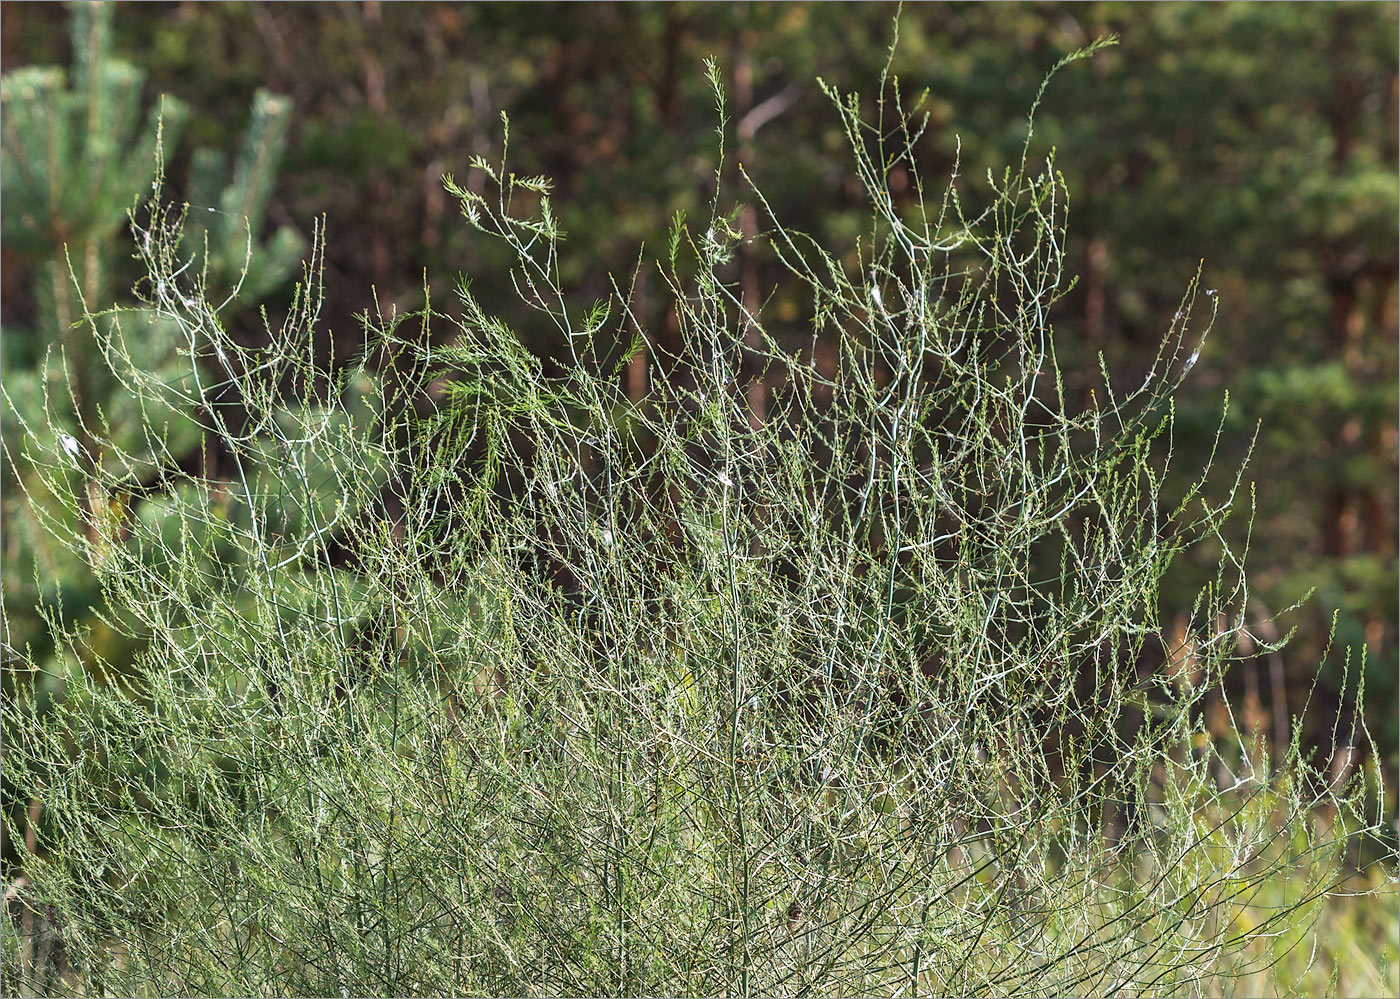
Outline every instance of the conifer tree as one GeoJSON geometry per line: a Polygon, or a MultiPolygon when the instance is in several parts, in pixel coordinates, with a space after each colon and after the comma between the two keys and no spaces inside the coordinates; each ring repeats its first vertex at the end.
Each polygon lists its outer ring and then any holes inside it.
{"type": "MultiPolygon", "coordinates": [[[[173,152],[190,113],[186,103],[167,95],[143,110],[144,73],[112,55],[112,13],[106,4],[78,3],[71,5],[72,68],[24,67],[0,78],[3,107],[3,240],[31,277],[35,314],[32,328],[3,330],[3,375],[6,400],[3,509],[6,563],[4,605],[6,658],[27,648],[50,669],[48,683],[63,674],[65,654],[53,646],[45,617],[95,629],[94,643],[120,664],[122,643],[103,613],[99,583],[84,561],[57,538],[91,531],[80,526],[100,505],[110,517],[123,518],[140,489],[127,496],[108,495],[94,486],[84,490],[86,509],[67,509],[16,460],[16,444],[27,428],[57,441],[74,459],[74,475],[90,474],[112,448],[180,461],[200,452],[201,436],[194,422],[167,419],[158,440],[150,437],[137,397],[93,347],[91,325],[111,322],[88,315],[110,305],[120,288],[129,245],[126,222],[134,206],[161,183],[162,157],[173,152]]],[[[200,149],[193,153],[188,190],[191,205],[187,242],[212,296],[240,282],[244,308],[281,286],[300,260],[302,240],[290,227],[258,240],[289,124],[291,101],[261,90],[254,98],[250,123],[233,163],[220,150],[200,149]]],[[[135,363],[174,387],[194,376],[191,349],[178,325],[153,317],[137,334],[122,341],[135,363]]]]}

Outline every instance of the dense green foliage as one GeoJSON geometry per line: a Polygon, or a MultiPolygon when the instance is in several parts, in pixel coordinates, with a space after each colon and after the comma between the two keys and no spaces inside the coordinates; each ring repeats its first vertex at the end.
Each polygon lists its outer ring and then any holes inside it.
{"type": "MultiPolygon", "coordinates": [[[[136,643],[130,663],[111,663],[77,620],[51,618],[56,645],[79,655],[57,698],[15,683],[5,727],[11,834],[27,836],[4,953],[7,990],[141,994],[341,994],[1200,993],[1239,965],[1242,943],[1297,931],[1335,886],[1352,839],[1376,827],[1366,808],[1377,782],[1312,767],[1297,738],[1273,751],[1247,731],[1212,732],[1204,703],[1242,657],[1279,651],[1252,628],[1242,555],[1223,533],[1241,481],[1197,466],[1177,488],[1173,395],[1198,361],[1217,297],[1189,280],[1145,376],[1124,382],[1103,366],[1073,387],[1050,310],[1074,286],[1065,269],[1068,193],[1051,157],[1024,147],[983,189],[926,188],[914,155],[927,119],[883,73],[873,122],[860,98],[828,87],[872,215],[849,252],[789,227],[763,194],[736,206],[722,181],[694,227],[677,212],[662,253],[590,306],[571,291],[550,182],[477,157],[471,182],[444,182],[474,230],[503,248],[522,314],[558,337],[562,359],[545,365],[465,278],[456,309],[366,314],[357,350],[342,362],[318,352],[325,262],[317,243],[284,319],[250,347],[231,334],[212,242],[189,238],[200,208],[163,206],[161,185],[134,227],[143,305],[84,316],[108,375],[138,403],[124,432],[87,420],[74,390],[21,417],[10,461],[73,519],[47,525],[101,582],[110,627],[136,643]],[[779,296],[752,303],[744,272],[759,218],[767,247],[810,312],[805,344],[793,347],[779,296]],[[1218,552],[1178,634],[1163,615],[1161,587],[1175,561],[1218,552]],[[639,274],[652,274],[676,326],[663,340],[632,307],[639,274]],[[189,466],[168,443],[184,424],[226,460],[189,466]],[[167,328],[168,364],[131,349],[167,328]],[[908,204],[890,197],[896,175],[917,194],[908,204]]],[[[14,649],[21,671],[53,672],[30,652],[14,649]]],[[[718,70],[709,67],[721,123],[729,115],[718,70]]]]}
{"type": "MultiPolygon", "coordinates": [[[[1213,993],[1235,979],[1288,992],[1314,973],[1288,950],[1391,830],[1360,695],[1394,701],[1394,38],[1370,31],[1392,8],[1152,8],[1125,27],[1124,44],[1060,75],[1029,139],[1024,115],[1042,71],[1119,8],[925,6],[906,13],[888,53],[889,10],[823,6],[564,8],[548,31],[509,7],[118,9],[117,40],[142,69],[111,58],[109,6],[74,8],[72,74],[25,67],[4,79],[5,397],[5,991],[154,994],[1213,993]],[[1326,39],[1329,62],[1273,86],[1267,57],[1231,48],[1242,31],[1268,54],[1326,39]],[[167,96],[141,127],[144,78],[172,79],[206,118],[167,96]],[[471,275],[446,302],[423,279],[465,264],[471,275]],[[179,152],[178,131],[238,153],[179,152]],[[332,236],[292,230],[327,206],[332,236]],[[289,124],[291,170],[273,188],[289,124]],[[131,283],[140,305],[106,307],[131,283]],[[879,78],[863,99],[840,84],[879,78]],[[1274,617],[1315,586],[1313,603],[1274,617]]],[[[46,14],[6,5],[6,44],[46,14]]],[[[1394,714],[1373,723],[1393,765],[1394,714]]]]}

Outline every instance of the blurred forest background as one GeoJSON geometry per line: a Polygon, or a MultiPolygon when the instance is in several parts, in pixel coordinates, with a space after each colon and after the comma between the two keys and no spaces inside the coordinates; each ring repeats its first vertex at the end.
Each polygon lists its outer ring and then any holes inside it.
{"type": "MultiPolygon", "coordinates": [[[[961,151],[960,185],[973,192],[1020,153],[1028,111],[1044,73],[1066,52],[1114,32],[1121,44],[1056,77],[1036,120],[1036,152],[1054,148],[1072,196],[1069,253],[1079,284],[1054,317],[1063,364],[1092,373],[1100,350],[1123,385],[1142,375],[1201,262],[1204,287],[1216,290],[1220,315],[1178,406],[1177,468],[1199,468],[1211,446],[1227,388],[1226,463],[1243,461],[1259,424],[1249,472],[1258,502],[1249,546],[1255,631],[1267,640],[1272,619],[1312,590],[1313,598],[1277,621],[1298,634],[1282,655],[1260,655],[1234,674],[1241,726],[1283,740],[1311,696],[1312,741],[1343,770],[1357,761],[1330,738],[1333,720],[1347,733],[1345,648],[1368,658],[1367,711],[1392,787],[1397,761],[1397,8],[1395,4],[929,3],[904,8],[893,66],[906,95],[929,89],[921,178],[937,192],[961,151]]],[[[285,146],[260,225],[310,240],[316,219],[327,218],[325,326],[344,358],[358,341],[358,312],[421,306],[426,273],[436,306],[449,309],[454,276],[465,271],[486,304],[509,308],[504,264],[456,215],[439,179],[448,172],[470,187],[469,158],[501,156],[500,110],[510,113],[512,169],[556,179],[555,207],[569,236],[566,275],[582,300],[608,296],[610,271],[624,288],[642,243],[656,253],[677,210],[702,217],[715,185],[716,119],[701,60],[716,56],[731,99],[726,183],[743,199],[737,162],[759,183],[781,219],[831,247],[854,245],[869,217],[838,121],[815,79],[863,91],[869,104],[892,39],[895,7],[884,4],[365,4],[132,3],[115,5],[111,54],[139,69],[143,111],[169,94],[189,108],[183,138],[168,150],[168,197],[189,199],[195,148],[235,151],[258,112],[260,87],[290,100],[285,146]]],[[[78,571],[47,574],[41,556],[17,542],[20,497],[6,468],[4,598],[10,645],[47,643],[34,599],[59,595],[69,619],[100,610],[97,585],[78,571]]],[[[2,266],[5,376],[36,365],[58,332],[47,324],[39,277],[64,235],[50,230],[24,240],[7,229],[2,266]]],[[[59,4],[7,3],[1,9],[4,69],[71,63],[68,8],[59,4]]],[[[777,264],[757,250],[740,256],[737,277],[745,297],[801,338],[805,303],[781,297],[777,264]]],[[[649,336],[670,336],[666,304],[643,265],[632,298],[649,336]]],[[[114,263],[105,287],[117,298],[138,278],[119,227],[100,235],[114,263]]],[[[272,313],[286,301],[295,269],[282,267],[258,293],[272,313]]],[[[1201,576],[1184,565],[1173,598],[1185,614],[1201,576]]],[[[246,309],[239,334],[255,342],[263,325],[246,309]]],[[[620,374],[639,393],[647,372],[634,364],[620,374]]],[[[1247,498],[1232,527],[1241,543],[1249,530],[1247,498]]],[[[540,333],[530,347],[545,356],[562,347],[540,333]]],[[[738,221],[755,235],[763,220],[749,210],[738,221]]],[[[519,316],[522,337],[541,327],[519,316]]]]}

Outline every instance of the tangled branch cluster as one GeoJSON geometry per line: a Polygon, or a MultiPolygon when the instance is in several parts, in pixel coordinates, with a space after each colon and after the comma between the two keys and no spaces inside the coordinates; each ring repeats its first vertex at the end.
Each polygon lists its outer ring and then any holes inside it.
{"type": "Polygon", "coordinates": [[[462,284],[460,313],[375,317],[349,364],[317,355],[321,257],[313,255],[287,320],[254,349],[227,333],[175,210],[156,207],[135,241],[149,273],[144,307],[91,318],[96,341],[145,414],[143,450],[91,452],[30,413],[27,460],[84,525],[68,539],[102,575],[115,627],[141,639],[142,652],[125,676],[75,670],[61,699],[6,713],[7,779],[53,828],[26,864],[5,955],[7,981],[22,989],[133,994],[1182,994],[1195,991],[1251,936],[1291,931],[1330,884],[1361,793],[1310,771],[1295,745],[1271,761],[1245,736],[1225,745],[1206,733],[1198,707],[1238,655],[1247,591],[1241,558],[1221,532],[1241,478],[1208,500],[1208,467],[1170,496],[1172,398],[1203,337],[1193,282],[1142,385],[1070,391],[1058,360],[1050,308],[1063,293],[1067,194],[1051,163],[1008,169],[974,213],[954,177],[940,199],[926,198],[912,156],[919,124],[882,80],[884,128],[863,122],[857,97],[833,93],[875,212],[867,248],[837,256],[771,219],[770,246],[811,301],[811,347],[793,347],[735,292],[730,261],[741,238],[717,197],[703,235],[678,218],[661,269],[673,299],[681,346],[669,351],[640,328],[625,292],[585,310],[564,293],[548,184],[482,161],[494,198],[448,183],[471,224],[514,251],[514,288],[566,344],[567,363],[547,367],[462,284]],[[1223,552],[1182,646],[1159,621],[1158,586],[1177,555],[1205,541],[1223,552]],[[138,360],[142,323],[177,329],[177,372],[138,360]],[[896,163],[916,177],[917,211],[895,204],[885,182],[896,163]],[[1295,894],[1261,918],[1255,894],[1284,869],[1295,894]],[[640,399],[624,391],[617,372],[640,354],[650,375],[640,399]],[[193,424],[205,443],[198,462],[166,446],[193,424]],[[816,364],[817,343],[836,345],[834,370],[816,364]],[[1328,829],[1308,819],[1322,803],[1340,818],[1328,829]]]}

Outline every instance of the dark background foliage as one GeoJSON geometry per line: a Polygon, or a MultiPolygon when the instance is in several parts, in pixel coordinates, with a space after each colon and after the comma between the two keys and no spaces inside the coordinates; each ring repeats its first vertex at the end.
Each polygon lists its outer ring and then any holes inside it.
{"type": "MultiPolygon", "coordinates": [[[[930,4],[904,9],[893,65],[906,95],[928,90],[929,126],[919,170],[928,186],[942,187],[961,142],[960,190],[975,201],[986,173],[1018,157],[1028,110],[1044,73],[1066,52],[1112,31],[1122,43],[1056,78],[1037,120],[1038,149],[1055,147],[1073,199],[1069,253],[1080,282],[1054,319],[1063,353],[1087,370],[1100,350],[1126,383],[1148,362],[1199,264],[1220,314],[1180,405],[1179,466],[1202,464],[1228,387],[1227,457],[1241,461],[1259,425],[1250,471],[1258,499],[1249,553],[1261,621],[1314,590],[1312,600],[1278,622],[1299,632],[1280,660],[1262,657],[1236,673],[1246,724],[1275,733],[1303,708],[1319,661],[1324,663],[1314,702],[1319,752],[1331,752],[1328,715],[1344,702],[1342,647],[1367,650],[1370,723],[1395,773],[1397,670],[1397,33],[1395,4],[930,4]]],[[[421,305],[425,272],[439,306],[458,271],[478,276],[475,289],[489,305],[499,262],[456,216],[439,178],[448,171],[470,186],[469,157],[501,155],[500,110],[511,114],[512,169],[556,179],[556,209],[569,236],[565,276],[584,300],[608,294],[607,273],[630,274],[641,242],[656,252],[677,209],[696,215],[713,193],[717,124],[701,61],[716,56],[731,98],[726,182],[738,190],[737,162],[763,187],[780,219],[829,246],[853,245],[867,216],[838,123],[815,78],[872,93],[891,40],[895,7],[883,4],[371,4],[118,4],[115,53],[145,70],[151,100],[168,91],[193,107],[186,146],[233,147],[258,86],[292,97],[297,111],[267,225],[310,231],[314,218],[328,218],[326,328],[348,348],[373,290],[383,308],[421,305]]],[[[65,7],[11,2],[3,6],[3,68],[69,61],[65,7]]],[[[31,260],[5,247],[2,320],[11,350],[34,330],[31,260]]],[[[773,261],[756,252],[740,257],[738,280],[770,317],[800,333],[804,303],[771,296],[780,276],[773,261]]],[[[659,340],[674,329],[643,268],[633,302],[659,340]]],[[[559,347],[523,316],[516,329],[543,355],[559,347]]],[[[1186,566],[1172,598],[1186,610],[1195,580],[1186,566]]],[[[752,211],[739,220],[753,233],[764,225],[752,211]]]]}

